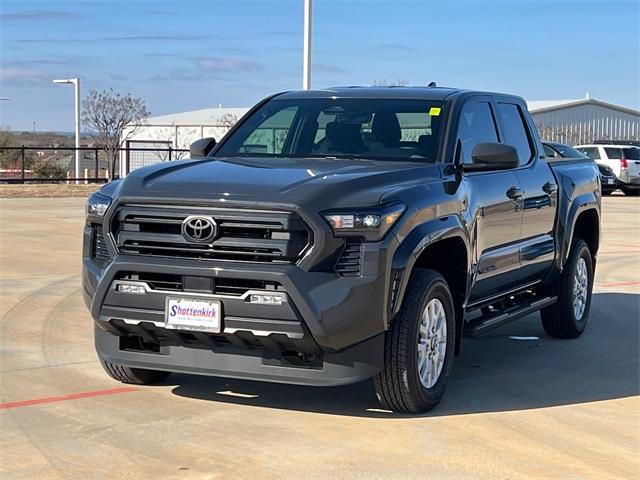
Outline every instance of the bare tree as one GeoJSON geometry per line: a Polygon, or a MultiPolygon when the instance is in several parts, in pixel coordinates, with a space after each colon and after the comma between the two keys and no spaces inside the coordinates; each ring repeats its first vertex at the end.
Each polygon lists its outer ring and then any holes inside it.
{"type": "Polygon", "coordinates": [[[82,119],[86,127],[97,142],[104,147],[111,179],[115,174],[115,168],[117,161],[120,147],[136,132],[140,125],[144,123],[150,114],[147,109],[144,100],[134,97],[130,94],[122,95],[110,89],[101,91],[91,90],[83,102],[82,119]]]}
{"type": "Polygon", "coordinates": [[[226,127],[224,128],[230,129],[238,120],[238,116],[232,113],[226,113],[220,117],[220,120],[221,126],[226,127]]]}

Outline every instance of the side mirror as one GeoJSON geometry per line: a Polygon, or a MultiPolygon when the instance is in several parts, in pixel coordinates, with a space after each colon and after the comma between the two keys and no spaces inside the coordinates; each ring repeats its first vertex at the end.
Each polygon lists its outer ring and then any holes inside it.
{"type": "Polygon", "coordinates": [[[197,158],[206,157],[211,151],[216,144],[215,138],[209,137],[197,140],[190,145],[190,156],[193,158],[197,158]]]}
{"type": "Polygon", "coordinates": [[[482,171],[505,170],[515,168],[519,165],[519,159],[517,151],[513,146],[497,143],[479,143],[474,148],[472,154],[472,159],[473,163],[461,165],[464,171],[482,171]]]}

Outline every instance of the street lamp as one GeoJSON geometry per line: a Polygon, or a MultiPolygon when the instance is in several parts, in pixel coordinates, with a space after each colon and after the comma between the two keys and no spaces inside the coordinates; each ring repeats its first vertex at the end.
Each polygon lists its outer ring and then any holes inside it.
{"type": "Polygon", "coordinates": [[[71,79],[61,79],[53,80],[53,83],[60,84],[73,84],[75,88],[75,179],[75,183],[79,185],[80,169],[80,98],[80,79],[76,77],[71,79]]]}
{"type": "Polygon", "coordinates": [[[311,52],[312,8],[312,0],[304,0],[304,32],[303,55],[303,90],[309,90],[311,87],[311,52]]]}

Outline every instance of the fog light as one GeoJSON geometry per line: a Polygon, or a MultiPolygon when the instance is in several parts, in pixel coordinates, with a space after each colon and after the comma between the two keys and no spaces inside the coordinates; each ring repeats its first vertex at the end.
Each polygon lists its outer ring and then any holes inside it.
{"type": "Polygon", "coordinates": [[[278,294],[250,294],[250,303],[270,305],[280,305],[285,302],[285,296],[278,294]]]}
{"type": "Polygon", "coordinates": [[[129,294],[142,295],[146,294],[146,290],[144,286],[135,284],[126,284],[122,283],[117,285],[117,291],[119,292],[129,294]]]}

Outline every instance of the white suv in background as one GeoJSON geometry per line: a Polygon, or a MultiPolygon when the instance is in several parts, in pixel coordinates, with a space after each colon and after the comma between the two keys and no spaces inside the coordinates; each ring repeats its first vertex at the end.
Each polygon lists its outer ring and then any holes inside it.
{"type": "Polygon", "coordinates": [[[618,181],[618,187],[627,195],[640,195],[640,148],[632,146],[617,144],[603,144],[597,144],[581,145],[573,147],[577,150],[588,156],[598,163],[606,164],[613,170],[617,177],[618,181]]]}

